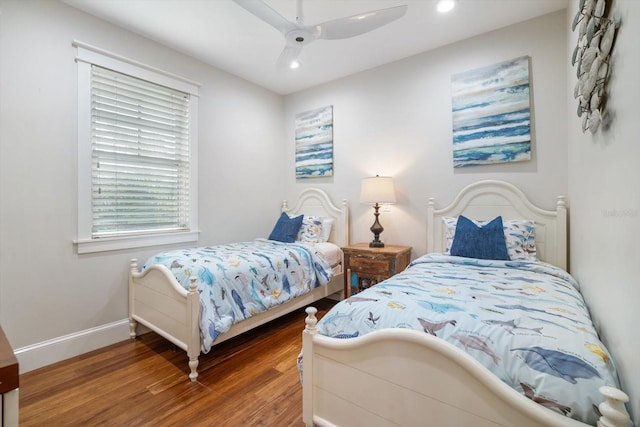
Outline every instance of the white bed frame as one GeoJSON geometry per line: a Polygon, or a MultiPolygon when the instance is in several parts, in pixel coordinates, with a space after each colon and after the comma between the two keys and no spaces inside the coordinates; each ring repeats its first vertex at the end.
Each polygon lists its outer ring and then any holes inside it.
{"type": "Polygon", "coordinates": [[[556,210],[544,210],[532,204],[520,190],[511,184],[502,181],[487,180],[474,183],[468,186],[461,191],[450,205],[442,209],[435,209],[435,201],[432,197],[428,202],[427,223],[429,230],[427,234],[427,253],[443,253],[446,247],[446,232],[443,221],[443,217],[457,217],[462,214],[473,219],[492,219],[498,215],[502,216],[503,220],[529,219],[535,221],[536,254],[538,259],[553,264],[568,272],[567,253],[567,208],[564,196],[557,196],[556,210]]]}
{"type": "MultiPolygon", "coordinates": [[[[135,339],[137,324],[142,324],[165,338],[187,352],[191,381],[196,381],[198,374],[197,370],[201,348],[199,321],[200,306],[196,278],[191,278],[190,290],[186,290],[179,284],[169,269],[161,265],[153,265],[140,274],[136,258],[130,261],[129,286],[129,318],[131,339],[135,339]]],[[[339,207],[335,206],[325,192],[314,187],[301,192],[294,206],[290,209],[286,200],[282,202],[281,211],[293,214],[314,215],[333,218],[334,222],[329,240],[342,248],[349,243],[349,214],[346,201],[339,207]]],[[[228,332],[218,337],[212,349],[218,344],[272,320],[344,289],[344,272],[335,275],[327,285],[318,287],[308,293],[288,302],[233,325],[228,332]]]]}
{"type": "MultiPolygon", "coordinates": [[[[335,339],[317,334],[315,308],[309,306],[303,338],[303,421],[308,426],[475,426],[535,427],[580,426],[586,425],[545,408],[509,387],[468,354],[441,339],[418,331],[403,329],[380,330],[354,339],[335,339]]],[[[449,206],[436,210],[434,199],[429,199],[427,244],[428,252],[442,251],[446,244],[441,217],[464,215],[476,219],[490,219],[500,214],[506,219],[534,219],[536,223],[536,240],[539,259],[567,269],[567,217],[565,199],[559,196],[555,211],[543,210],[530,203],[522,192],[512,185],[501,181],[481,181],[465,187],[449,206]]],[[[623,406],[629,399],[621,390],[604,387],[600,390],[606,400],[598,406],[603,415],[598,427],[627,427],[630,418],[623,406]]]]}

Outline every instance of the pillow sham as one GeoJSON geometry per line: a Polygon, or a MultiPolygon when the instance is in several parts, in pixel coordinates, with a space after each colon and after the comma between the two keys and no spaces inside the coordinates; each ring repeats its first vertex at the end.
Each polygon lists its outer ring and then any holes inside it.
{"type": "Polygon", "coordinates": [[[536,245],[535,238],[535,222],[531,220],[510,220],[504,222],[504,233],[508,251],[512,260],[537,261],[536,245]]]}
{"type": "Polygon", "coordinates": [[[454,238],[451,247],[451,255],[472,258],[498,260],[510,260],[507,250],[503,228],[502,217],[499,216],[482,226],[478,226],[472,221],[464,216],[460,216],[457,221],[454,238]]]}
{"type": "Polygon", "coordinates": [[[302,224],[299,230],[295,239],[297,241],[308,243],[315,243],[321,241],[320,238],[322,230],[323,225],[321,217],[315,216],[310,216],[304,215],[302,220],[302,224]]]}
{"type": "MultiPolygon", "coordinates": [[[[503,222],[503,226],[507,250],[511,260],[537,261],[537,257],[535,239],[535,222],[532,220],[507,220],[503,222]]],[[[455,235],[457,218],[451,217],[443,217],[443,222],[445,229],[445,236],[447,243],[444,253],[448,255],[455,235]]],[[[481,226],[487,224],[489,221],[479,220],[471,220],[477,225],[481,226]]]]}
{"type": "Polygon", "coordinates": [[[268,239],[288,243],[293,243],[301,227],[303,219],[303,215],[291,218],[286,213],[282,212],[270,234],[268,239]]]}

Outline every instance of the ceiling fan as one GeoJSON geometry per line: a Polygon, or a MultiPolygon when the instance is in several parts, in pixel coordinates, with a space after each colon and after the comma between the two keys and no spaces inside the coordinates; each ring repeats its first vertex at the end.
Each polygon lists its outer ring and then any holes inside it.
{"type": "Polygon", "coordinates": [[[279,31],[285,36],[286,44],[277,61],[277,67],[282,68],[297,68],[300,64],[298,60],[303,47],[317,39],[333,40],[349,38],[363,34],[383,26],[401,17],[406,13],[408,6],[404,5],[371,11],[347,17],[338,18],[314,25],[304,25],[302,0],[296,0],[296,18],[294,23],[286,19],[262,0],[233,0],[239,5],[279,31]]]}

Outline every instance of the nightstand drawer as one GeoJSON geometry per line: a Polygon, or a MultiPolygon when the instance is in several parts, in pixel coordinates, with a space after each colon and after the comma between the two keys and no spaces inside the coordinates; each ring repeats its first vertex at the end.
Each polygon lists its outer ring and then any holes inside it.
{"type": "Polygon", "coordinates": [[[370,274],[381,274],[388,273],[390,264],[388,260],[384,260],[374,259],[362,257],[351,257],[349,260],[350,268],[355,271],[366,272],[370,274]]]}

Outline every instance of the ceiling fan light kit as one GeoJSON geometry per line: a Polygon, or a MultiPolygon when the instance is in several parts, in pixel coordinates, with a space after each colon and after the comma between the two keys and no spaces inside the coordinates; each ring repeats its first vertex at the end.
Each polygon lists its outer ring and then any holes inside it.
{"type": "Polygon", "coordinates": [[[439,0],[436,7],[437,11],[441,13],[446,13],[454,9],[455,5],[455,0],[439,0]]]}
{"type": "Polygon", "coordinates": [[[333,40],[351,38],[372,31],[400,18],[406,13],[408,6],[405,5],[371,11],[347,17],[339,18],[314,25],[304,25],[302,0],[296,0],[297,11],[295,22],[289,21],[268,5],[262,0],[233,0],[239,5],[283,34],[285,38],[285,46],[276,63],[279,69],[296,68],[300,66],[299,57],[304,46],[318,39],[333,40]]]}

